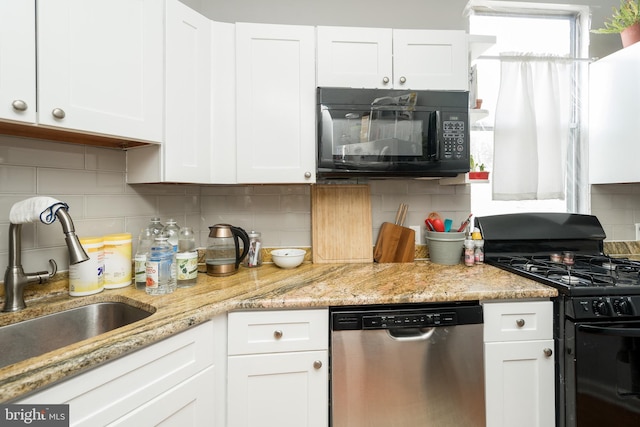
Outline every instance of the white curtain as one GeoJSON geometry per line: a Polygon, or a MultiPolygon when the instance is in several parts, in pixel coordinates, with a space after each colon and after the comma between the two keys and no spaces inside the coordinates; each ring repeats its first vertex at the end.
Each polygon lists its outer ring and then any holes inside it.
{"type": "Polygon", "coordinates": [[[502,53],[501,58],[501,80],[495,114],[494,135],[493,200],[536,200],[565,198],[565,180],[566,151],[570,133],[571,99],[571,62],[555,56],[537,56],[514,53],[502,53]]]}

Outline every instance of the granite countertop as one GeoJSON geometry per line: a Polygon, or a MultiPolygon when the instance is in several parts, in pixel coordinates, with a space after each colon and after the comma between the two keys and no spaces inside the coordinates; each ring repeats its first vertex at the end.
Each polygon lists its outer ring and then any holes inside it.
{"type": "Polygon", "coordinates": [[[28,308],[16,313],[0,313],[0,326],[45,314],[101,301],[123,302],[152,311],[152,315],[140,321],[43,355],[26,360],[0,369],[0,402],[13,401],[23,395],[101,364],[232,310],[245,309],[271,309],[323,307],[347,305],[388,304],[474,300],[549,298],[558,295],[555,289],[487,265],[468,267],[463,265],[445,266],[423,261],[400,264],[319,264],[305,263],[295,269],[285,271],[272,264],[265,264],[258,268],[241,268],[237,274],[226,277],[212,277],[200,272],[196,286],[162,296],[151,296],[130,286],[84,297],[72,297],[68,296],[67,279],[63,277],[45,285],[29,285],[24,293],[28,308]]]}

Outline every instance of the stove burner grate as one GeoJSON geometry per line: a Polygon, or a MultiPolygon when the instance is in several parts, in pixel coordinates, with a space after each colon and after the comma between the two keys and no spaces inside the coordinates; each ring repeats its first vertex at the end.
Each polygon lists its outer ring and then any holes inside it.
{"type": "Polygon", "coordinates": [[[585,287],[640,286],[640,262],[622,258],[616,258],[600,255],[592,255],[576,254],[572,264],[567,265],[560,262],[551,260],[551,256],[545,255],[519,256],[500,256],[496,258],[497,264],[505,266],[511,269],[523,271],[535,276],[544,278],[560,285],[574,287],[585,287]]]}

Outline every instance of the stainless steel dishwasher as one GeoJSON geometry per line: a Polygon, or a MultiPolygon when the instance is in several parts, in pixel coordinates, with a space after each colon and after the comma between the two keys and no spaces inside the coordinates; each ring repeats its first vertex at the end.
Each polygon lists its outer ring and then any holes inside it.
{"type": "Polygon", "coordinates": [[[333,427],[474,427],[485,426],[485,414],[482,309],[478,301],[459,303],[335,308],[331,309],[331,415],[333,427]]]}

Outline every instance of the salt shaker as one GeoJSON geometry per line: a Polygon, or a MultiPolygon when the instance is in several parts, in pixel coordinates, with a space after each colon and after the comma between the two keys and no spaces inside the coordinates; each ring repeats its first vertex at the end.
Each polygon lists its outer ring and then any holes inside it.
{"type": "Polygon", "coordinates": [[[248,267],[258,267],[262,265],[261,240],[261,233],[256,231],[251,231],[248,233],[249,241],[249,250],[246,257],[243,261],[243,266],[248,267]]]}

